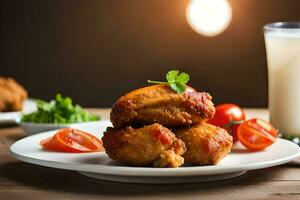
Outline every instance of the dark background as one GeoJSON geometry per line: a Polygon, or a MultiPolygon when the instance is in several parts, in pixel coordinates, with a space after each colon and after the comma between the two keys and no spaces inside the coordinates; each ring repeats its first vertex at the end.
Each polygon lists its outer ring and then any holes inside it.
{"type": "Polygon", "coordinates": [[[18,80],[29,92],[30,96],[49,100],[58,92],[72,97],[76,102],[88,107],[110,107],[115,99],[123,93],[138,87],[147,85],[146,79],[162,80],[169,69],[179,69],[189,73],[191,77],[191,85],[201,91],[208,91],[213,95],[215,103],[228,102],[236,103],[246,107],[267,107],[267,72],[262,27],[266,23],[277,21],[291,21],[300,20],[300,0],[230,0],[233,11],[233,17],[231,23],[225,32],[215,37],[205,37],[193,31],[187,23],[185,14],[188,0],[102,0],[95,1],[89,0],[53,0],[49,1],[31,0],[22,1],[10,0],[1,0],[0,66],[0,75],[11,76],[18,80]]]}

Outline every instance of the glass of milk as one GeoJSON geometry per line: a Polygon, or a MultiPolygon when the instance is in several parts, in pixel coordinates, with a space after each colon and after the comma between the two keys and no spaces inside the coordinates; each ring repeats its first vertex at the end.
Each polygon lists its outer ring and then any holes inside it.
{"type": "Polygon", "coordinates": [[[268,67],[269,99],[270,123],[283,134],[287,134],[291,135],[300,136],[300,22],[279,22],[275,23],[264,25],[264,32],[268,67]]]}

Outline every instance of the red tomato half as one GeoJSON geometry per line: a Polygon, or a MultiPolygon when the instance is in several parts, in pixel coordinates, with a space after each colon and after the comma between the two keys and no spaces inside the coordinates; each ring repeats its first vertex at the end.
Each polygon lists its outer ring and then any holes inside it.
{"type": "Polygon", "coordinates": [[[213,125],[218,126],[227,130],[233,137],[233,142],[237,141],[237,130],[239,126],[240,123],[245,120],[245,114],[243,110],[238,106],[234,104],[221,104],[216,106],[216,112],[214,116],[215,117],[211,119],[207,122],[213,125]]]}
{"type": "Polygon", "coordinates": [[[69,128],[66,128],[59,130],[55,135],[49,138],[45,139],[40,142],[40,144],[44,149],[52,151],[80,153],[78,152],[87,152],[102,151],[104,150],[103,145],[101,140],[90,134],[77,129],[69,128]]]}
{"type": "Polygon", "coordinates": [[[277,137],[277,132],[273,126],[269,123],[263,120],[254,118],[256,119],[254,119],[248,120],[241,124],[238,129],[238,138],[241,143],[246,147],[251,150],[258,151],[263,149],[269,146],[275,142],[277,137]]]}

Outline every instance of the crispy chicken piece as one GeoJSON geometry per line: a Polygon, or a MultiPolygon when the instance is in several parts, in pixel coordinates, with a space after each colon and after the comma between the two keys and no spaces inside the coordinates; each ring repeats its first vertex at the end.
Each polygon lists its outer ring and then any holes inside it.
{"type": "Polygon", "coordinates": [[[17,111],[22,109],[23,102],[27,97],[27,93],[25,89],[13,79],[12,78],[8,78],[0,77],[0,112],[13,111],[17,111]]]}
{"type": "Polygon", "coordinates": [[[156,123],[151,125],[145,126],[141,128],[136,129],[129,127],[122,129],[117,129],[109,127],[104,134],[102,138],[103,144],[106,152],[111,159],[119,161],[128,164],[142,166],[148,165],[152,165],[155,167],[179,167],[184,163],[184,159],[180,156],[185,152],[185,144],[180,140],[176,138],[174,134],[168,129],[159,124],[156,123]]]}
{"type": "Polygon", "coordinates": [[[177,138],[181,139],[185,143],[187,150],[183,156],[185,160],[185,163],[189,163],[199,165],[203,165],[216,164],[230,152],[233,142],[233,140],[226,130],[209,124],[204,122],[203,122],[190,127],[181,129],[173,130],[177,138]]]}
{"type": "Polygon", "coordinates": [[[111,121],[116,128],[125,127],[129,125],[142,125],[155,123],[159,123],[164,126],[171,127],[182,126],[194,124],[212,118],[215,112],[215,109],[211,100],[212,98],[208,93],[202,92],[204,93],[197,92],[189,86],[184,93],[177,93],[171,89],[167,84],[159,84],[138,89],[128,93],[118,99],[116,103],[113,105],[110,117],[111,121]]]}

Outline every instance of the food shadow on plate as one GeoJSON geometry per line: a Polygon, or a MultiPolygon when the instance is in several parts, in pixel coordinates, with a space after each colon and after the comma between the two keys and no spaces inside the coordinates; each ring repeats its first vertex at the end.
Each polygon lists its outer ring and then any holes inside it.
{"type": "Polygon", "coordinates": [[[252,151],[242,148],[235,148],[231,150],[231,153],[236,153],[241,154],[254,152],[256,151],[252,151]]]}
{"type": "MultiPolygon", "coordinates": [[[[72,163],[85,164],[102,165],[107,165],[108,161],[109,160],[110,160],[105,152],[96,152],[98,153],[88,154],[88,152],[85,156],[77,157],[76,157],[72,159],[72,163]]],[[[84,154],[86,153],[81,153],[84,154]]]]}
{"type": "Polygon", "coordinates": [[[252,151],[244,147],[240,142],[236,142],[233,146],[230,153],[239,153],[237,154],[242,153],[240,154],[247,153],[252,153],[257,151],[252,151]]]}
{"type": "MultiPolygon", "coordinates": [[[[78,159],[78,162],[86,164],[95,164],[111,166],[127,167],[142,168],[160,169],[162,168],[153,167],[151,164],[143,166],[133,165],[113,160],[107,157],[107,155],[103,155],[106,157],[96,158],[82,158],[78,159]]],[[[181,166],[177,168],[190,167],[194,167],[209,166],[213,166],[211,165],[199,165],[186,163],[181,166]]],[[[176,168],[168,168],[174,170],[174,169],[178,169],[176,168]]]]}
{"type": "Polygon", "coordinates": [[[265,149],[257,151],[253,150],[251,150],[244,148],[233,148],[231,151],[231,153],[243,154],[248,153],[255,153],[259,152],[260,153],[265,151],[265,149]]]}
{"type": "Polygon", "coordinates": [[[79,162],[85,164],[95,164],[109,166],[126,167],[133,167],[137,168],[140,167],[140,168],[144,167],[156,169],[151,165],[141,166],[136,165],[132,165],[124,163],[110,159],[105,153],[102,157],[92,158],[81,158],[76,160],[79,162]]]}
{"type": "MultiPolygon", "coordinates": [[[[153,167],[151,164],[143,166],[133,165],[128,164],[113,160],[110,159],[107,163],[107,165],[112,166],[128,167],[147,168],[157,169],[161,169],[162,168],[153,167]]],[[[199,167],[199,165],[185,164],[181,165],[183,166],[178,167],[178,168],[187,167],[199,167]]],[[[176,169],[176,168],[172,168],[172,169],[176,169]]],[[[205,166],[204,164],[203,166],[205,166]]]]}

